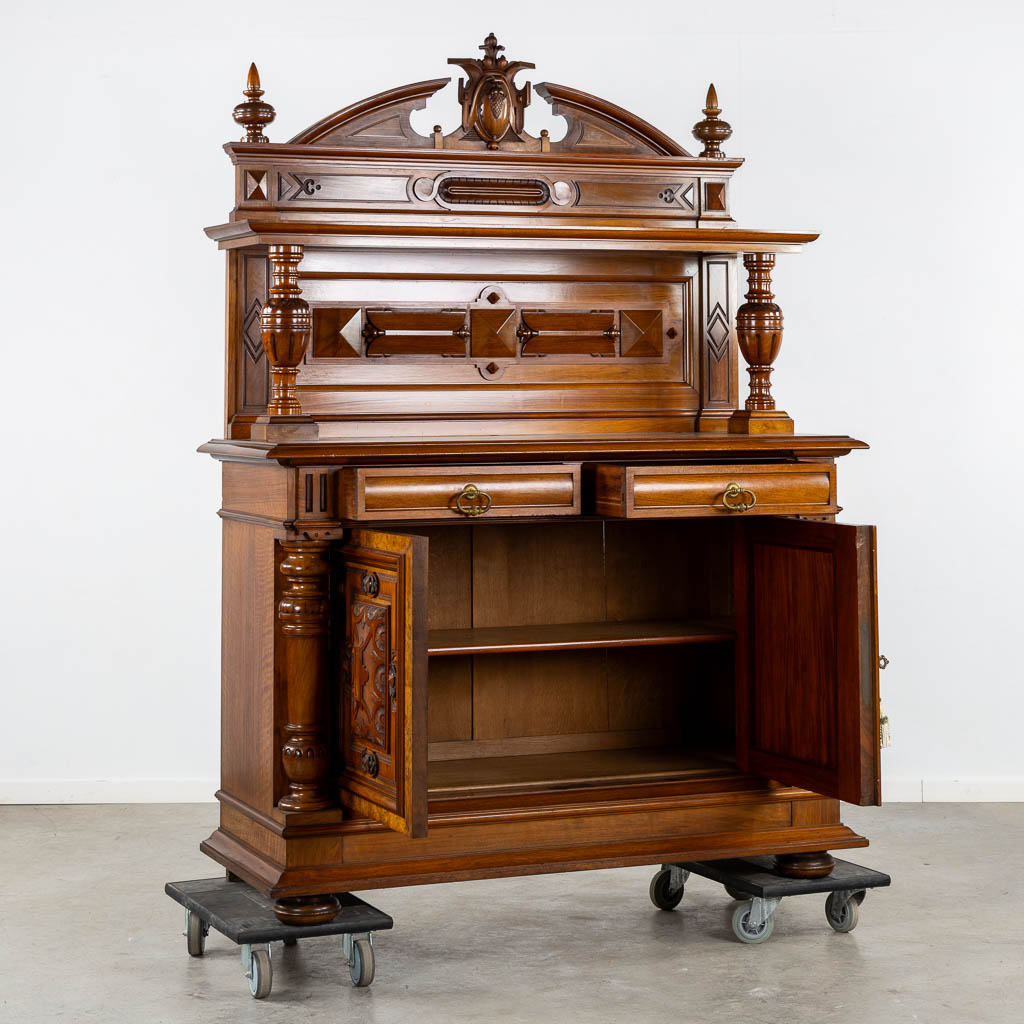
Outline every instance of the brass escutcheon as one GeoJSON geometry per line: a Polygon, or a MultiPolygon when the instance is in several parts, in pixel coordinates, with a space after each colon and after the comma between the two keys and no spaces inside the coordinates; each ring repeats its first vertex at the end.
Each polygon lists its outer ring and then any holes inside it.
{"type": "Polygon", "coordinates": [[[458,512],[467,516],[476,516],[484,514],[491,508],[492,502],[490,495],[482,491],[472,484],[467,484],[455,499],[455,506],[458,512]]]}
{"type": "Polygon", "coordinates": [[[756,504],[756,496],[750,489],[742,488],[735,482],[730,482],[727,487],[722,497],[722,502],[725,508],[733,512],[746,512],[756,504]],[[748,498],[744,499],[745,494],[748,498]]]}

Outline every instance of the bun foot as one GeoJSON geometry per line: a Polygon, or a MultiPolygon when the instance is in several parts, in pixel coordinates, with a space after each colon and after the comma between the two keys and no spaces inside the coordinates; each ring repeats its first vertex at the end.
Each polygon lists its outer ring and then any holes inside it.
{"type": "Polygon", "coordinates": [[[828,876],[833,870],[835,861],[827,851],[816,851],[808,853],[780,854],[775,856],[775,872],[781,875],[794,878],[819,878],[828,876]]]}
{"type": "Polygon", "coordinates": [[[282,923],[300,926],[324,924],[334,919],[342,907],[340,902],[333,894],[311,896],[289,897],[276,900],[274,906],[274,913],[282,923]]]}

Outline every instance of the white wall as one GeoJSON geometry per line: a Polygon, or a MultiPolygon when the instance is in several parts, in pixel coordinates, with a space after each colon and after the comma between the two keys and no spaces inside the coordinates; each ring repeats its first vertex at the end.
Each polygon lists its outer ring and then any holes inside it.
{"type": "Polygon", "coordinates": [[[468,5],[301,3],[7,2],[0,17],[4,122],[2,271],[5,347],[3,713],[0,717],[0,801],[206,799],[214,787],[218,761],[218,471],[193,448],[221,430],[223,259],[200,228],[224,220],[231,201],[231,169],[219,146],[239,133],[229,118],[252,58],[279,113],[270,138],[282,141],[331,110],[391,86],[444,74],[446,57],[469,55],[492,28],[514,57],[535,60],[534,82],[548,78],[608,97],[686,142],[711,79],[735,131],[726,151],[749,159],[734,182],[736,215],[748,227],[821,230],[822,239],[801,256],[783,257],[776,278],[787,327],[774,390],[800,431],[852,433],[874,446],[841,462],[843,518],[880,526],[881,646],[892,662],[882,681],[896,746],[885,754],[886,794],[894,799],[1024,799],[1024,689],[1019,657],[1022,487],[1019,388],[1024,373],[1018,283],[1023,272],[1022,8],[1011,2],[822,2],[522,3],[486,9],[468,5]]]}

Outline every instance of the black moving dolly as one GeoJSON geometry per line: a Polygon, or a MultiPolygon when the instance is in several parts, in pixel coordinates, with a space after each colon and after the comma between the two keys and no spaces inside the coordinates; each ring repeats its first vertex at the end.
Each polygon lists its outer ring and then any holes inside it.
{"type": "Polygon", "coordinates": [[[817,893],[829,893],[825,905],[825,915],[829,925],[837,932],[850,932],[857,926],[860,906],[868,888],[888,886],[892,882],[889,875],[837,859],[832,872],[827,877],[802,879],[783,877],[773,871],[773,857],[752,858],[665,864],[651,881],[650,896],[653,903],[662,910],[673,910],[682,900],[685,882],[691,873],[722,883],[729,896],[741,902],[732,915],[732,931],[741,942],[753,944],[767,941],[774,928],[774,912],[783,897],[817,893]]]}
{"type": "Polygon", "coordinates": [[[294,925],[281,923],[273,912],[273,903],[247,884],[221,877],[168,883],[164,886],[166,894],[186,908],[185,936],[189,955],[198,957],[204,954],[206,937],[211,927],[241,946],[242,963],[252,996],[260,1000],[270,994],[272,983],[272,961],[270,943],[277,941],[293,946],[298,939],[342,935],[344,953],[353,985],[361,988],[371,984],[375,969],[372,932],[393,928],[392,917],[348,893],[336,894],[342,905],[338,915],[328,923],[313,925],[294,925]]]}

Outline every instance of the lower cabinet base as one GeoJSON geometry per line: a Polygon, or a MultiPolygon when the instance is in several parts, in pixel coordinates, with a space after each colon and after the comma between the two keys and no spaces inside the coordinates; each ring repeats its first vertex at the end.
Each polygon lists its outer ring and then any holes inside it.
{"type": "Polygon", "coordinates": [[[518,813],[438,817],[430,822],[428,837],[414,840],[365,821],[285,826],[262,814],[246,811],[222,795],[221,825],[200,847],[205,854],[271,898],[474,879],[771,854],[800,855],[820,861],[825,850],[867,847],[868,841],[838,821],[838,802],[798,791],[772,791],[762,799],[735,799],[723,804],[617,808],[577,806],[542,815],[518,813]]]}

